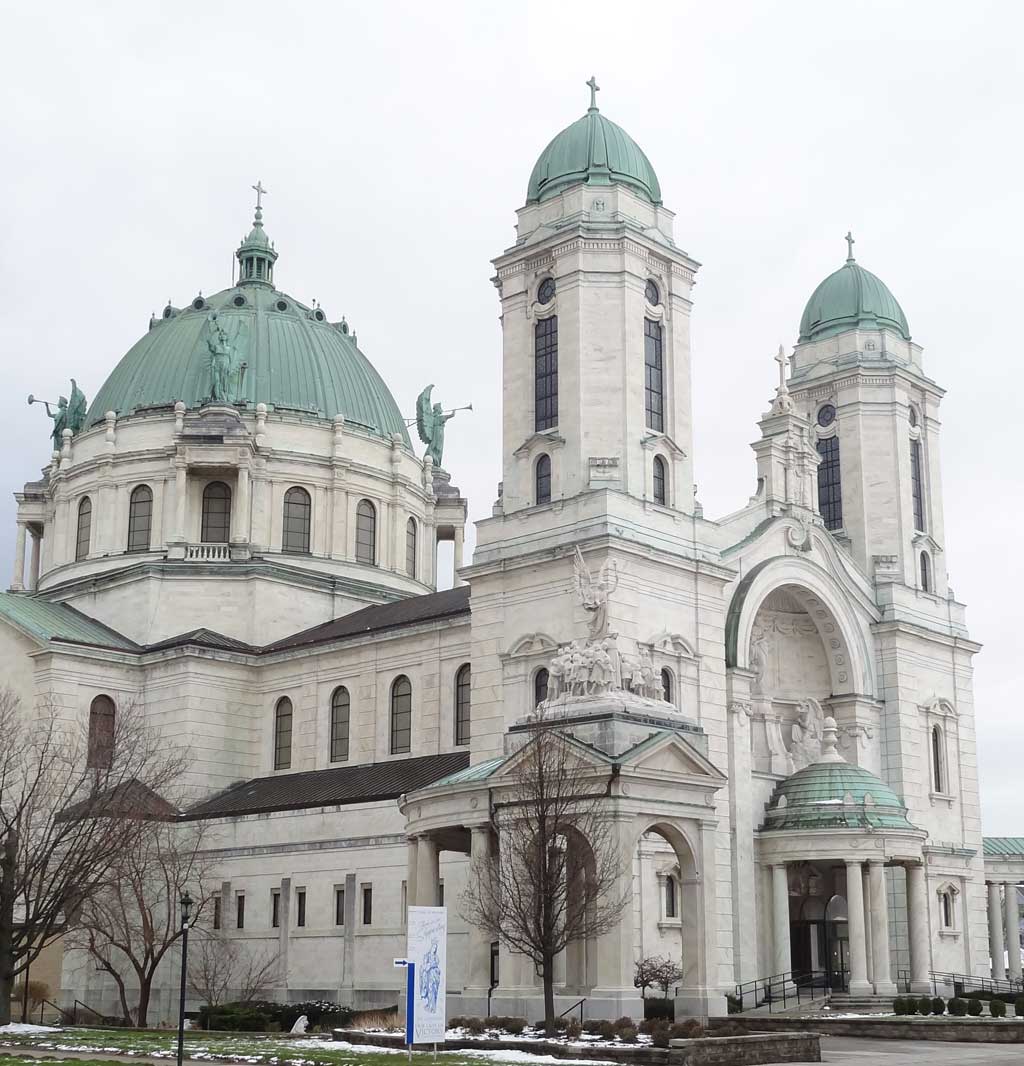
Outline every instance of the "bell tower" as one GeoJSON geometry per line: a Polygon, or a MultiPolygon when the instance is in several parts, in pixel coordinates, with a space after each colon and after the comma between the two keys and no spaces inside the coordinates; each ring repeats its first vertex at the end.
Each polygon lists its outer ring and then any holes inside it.
{"type": "Polygon", "coordinates": [[[691,290],[698,264],[674,244],[671,212],[664,206],[657,177],[647,157],[629,135],[600,112],[596,99],[599,86],[590,78],[590,105],[585,115],[557,135],[544,150],[531,173],[525,205],[518,211],[517,242],[494,261],[503,332],[503,492],[499,507],[507,514],[606,489],[674,510],[692,512],[690,329],[691,290]]]}
{"type": "Polygon", "coordinates": [[[865,572],[880,581],[897,582],[940,597],[947,594],[939,452],[939,405],[944,392],[924,372],[921,346],[913,342],[905,314],[885,283],[855,262],[853,236],[848,232],[846,263],[817,286],[803,313],[788,386],[794,402],[811,424],[818,453],[817,504],[826,525],[841,542],[845,542],[865,572]]]}

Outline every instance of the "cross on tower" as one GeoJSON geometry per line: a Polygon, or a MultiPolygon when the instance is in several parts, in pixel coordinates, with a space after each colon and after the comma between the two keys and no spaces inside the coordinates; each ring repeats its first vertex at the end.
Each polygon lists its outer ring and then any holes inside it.
{"type": "Polygon", "coordinates": [[[591,96],[590,105],[590,110],[597,110],[596,99],[596,94],[600,89],[596,81],[596,77],[592,75],[586,84],[590,89],[591,96]]]}
{"type": "Polygon", "coordinates": [[[779,365],[779,392],[783,393],[787,391],[786,386],[786,368],[788,361],[788,357],[782,344],[780,344],[778,352],[774,358],[779,365]]]}
{"type": "Polygon", "coordinates": [[[852,236],[852,231],[848,231],[845,239],[848,245],[848,262],[854,262],[853,249],[853,244],[856,242],[852,236]]]}
{"type": "Polygon", "coordinates": [[[261,210],[261,201],[262,195],[266,194],[269,191],[262,187],[261,181],[258,180],[256,184],[252,186],[253,190],[257,192],[257,210],[261,210]]]}

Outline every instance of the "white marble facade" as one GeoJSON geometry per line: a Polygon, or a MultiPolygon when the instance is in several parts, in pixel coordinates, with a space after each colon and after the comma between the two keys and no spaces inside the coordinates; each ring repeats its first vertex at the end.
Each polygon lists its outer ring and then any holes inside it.
{"type": "MultiPolygon", "coordinates": [[[[472,766],[508,753],[510,729],[534,713],[539,676],[562,646],[587,637],[589,615],[574,592],[577,547],[593,573],[611,563],[619,576],[604,623],[623,652],[648,654],[668,697],[644,707],[625,695],[611,711],[623,776],[608,811],[621,829],[624,882],[631,896],[619,932],[559,961],[563,999],[589,997],[591,1014],[639,1013],[631,966],[641,954],[682,958],[682,1009],[716,1014],[737,984],[794,967],[790,925],[825,920],[861,938],[857,991],[889,992],[902,971],[990,971],[972,686],[973,643],[946,579],[940,477],[940,388],[925,375],[921,348],[887,327],[856,326],[797,345],[777,389],[766,359],[766,408],[754,449],[758,491],[729,516],[707,519],[694,497],[690,331],[697,263],[674,242],[672,213],[625,184],[580,182],[520,210],[516,242],[494,260],[503,336],[503,486],[466,565],[460,557],[466,502],[403,442],[336,419],[273,410],[169,409],[117,412],[72,437],[18,497],[19,553],[0,623],[0,660],[26,706],[51,696],[70,718],[85,718],[96,695],[141,705],[170,738],[193,749],[188,788],[197,805],[239,781],[397,763],[465,754],[472,766]],[[836,722],[839,755],[880,778],[904,800],[916,837],[858,831],[838,841],[760,832],[775,786],[819,757],[827,718],[836,722]],[[433,593],[438,538],[455,539],[459,585],[412,617],[369,614],[367,627],[289,642],[289,636],[362,610],[433,593]],[[538,431],[533,404],[537,323],[558,319],[557,421],[538,431]],[[232,539],[220,555],[201,547],[202,488],[214,478],[233,487],[232,539]],[[839,439],[843,524],[828,530],[818,509],[818,440],[839,439]],[[312,498],[309,552],[282,551],[282,495],[297,484],[312,498]],[[644,323],[661,327],[664,416],[659,429],[645,416],[644,323]],[[126,553],[129,494],[142,482],[154,491],[149,550],[126,553]],[[356,508],[365,498],[377,509],[375,562],[356,557],[356,508]],[[411,684],[410,742],[394,744],[391,703],[399,676],[411,684]],[[286,696],[293,711],[287,766],[275,770],[275,709],[286,696]],[[351,700],[344,753],[332,751],[331,705],[340,685],[351,700]],[[124,638],[68,637],[69,607],[124,638]],[[95,501],[89,550],[76,552],[78,505],[86,494],[95,501]],[[49,628],[29,622],[19,603],[58,604],[49,628]],[[915,511],[910,442],[919,442],[920,503],[915,511]],[[541,457],[549,462],[550,488],[537,499],[541,457]],[[417,528],[414,565],[407,556],[409,519],[417,528]],[[234,419],[230,448],[216,426],[234,419]],[[555,295],[541,303],[538,288],[549,278],[555,295]]],[[[460,918],[458,900],[472,849],[488,847],[486,810],[469,784],[408,795],[211,818],[225,934],[280,953],[278,996],[319,996],[362,1005],[395,1003],[400,982],[391,960],[402,953],[404,905],[443,902],[450,907],[449,986],[456,1006],[540,1011],[537,977],[501,947],[496,988],[490,944],[460,918]],[[285,918],[271,927],[271,892],[281,892],[285,918]],[[297,925],[298,892],[305,893],[305,925],[297,925]],[[238,897],[246,898],[244,928],[237,929],[238,897]]],[[[113,1004],[112,992],[85,959],[67,956],[63,995],[113,1004]]],[[[154,1013],[172,1014],[177,962],[169,961],[154,1013]]],[[[807,965],[824,969],[823,942],[814,941],[807,965]]]]}

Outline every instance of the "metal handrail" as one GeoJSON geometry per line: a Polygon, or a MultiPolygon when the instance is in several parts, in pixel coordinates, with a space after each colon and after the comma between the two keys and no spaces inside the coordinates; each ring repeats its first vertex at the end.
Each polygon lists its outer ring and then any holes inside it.
{"type": "Polygon", "coordinates": [[[779,1002],[784,1010],[791,999],[799,1004],[804,998],[813,999],[822,993],[827,997],[831,997],[833,980],[839,977],[843,991],[847,988],[848,972],[818,970],[814,971],[790,971],[736,985],[735,996],[739,1002],[741,1011],[747,1009],[747,997],[753,997],[752,1009],[767,1004],[770,1014],[779,1002]]]}
{"type": "Polygon", "coordinates": [[[933,995],[938,995],[938,984],[952,985],[959,995],[968,990],[968,984],[973,990],[1003,993],[1024,993],[1024,980],[979,977],[975,975],[938,971],[929,971],[933,989],[933,995]]]}
{"type": "Polygon", "coordinates": [[[78,1020],[78,1006],[80,1005],[96,1017],[102,1020],[105,1015],[91,1007],[83,1001],[76,998],[73,1002],[73,1006],[71,1012],[73,1020],[71,1024],[77,1024],[78,1020]]]}
{"type": "Polygon", "coordinates": [[[580,1013],[580,1023],[582,1024],[584,1020],[584,1011],[583,1009],[586,999],[584,998],[575,1003],[557,1016],[560,1018],[564,1017],[572,1011],[574,1011],[578,1006],[580,1013]]]}

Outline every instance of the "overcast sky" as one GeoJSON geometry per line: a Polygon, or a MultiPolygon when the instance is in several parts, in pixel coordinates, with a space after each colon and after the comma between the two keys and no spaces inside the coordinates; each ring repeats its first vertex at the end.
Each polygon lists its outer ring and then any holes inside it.
{"type": "Polygon", "coordinates": [[[777,345],[795,343],[800,313],[814,286],[845,259],[844,233],[852,226],[859,263],[884,278],[904,308],[930,375],[949,392],[942,409],[946,546],[950,579],[982,650],[975,681],[985,833],[1024,835],[1020,790],[1024,743],[1021,691],[1021,421],[1021,133],[1023,5],[1012,3],[599,3],[217,3],[4,4],[0,178],[0,337],[5,401],[0,430],[0,573],[7,584],[14,537],[12,492],[47,461],[49,420],[25,396],[66,394],[73,374],[89,398],[169,297],[177,304],[230,285],[231,255],[250,223],[255,180],[269,188],[264,221],[279,250],[277,285],[302,300],[319,299],[331,320],[344,314],[406,412],[428,381],[446,405],[473,402],[475,410],[448,425],[445,463],[470,499],[471,518],[487,516],[500,474],[498,305],[489,261],[510,244],[532,163],[548,140],[587,108],[586,78],[598,76],[602,111],[629,131],[652,159],[682,247],[700,261],[693,320],[697,480],[708,517],[731,512],[753,491],[755,423],[772,395],[777,345]]]}

